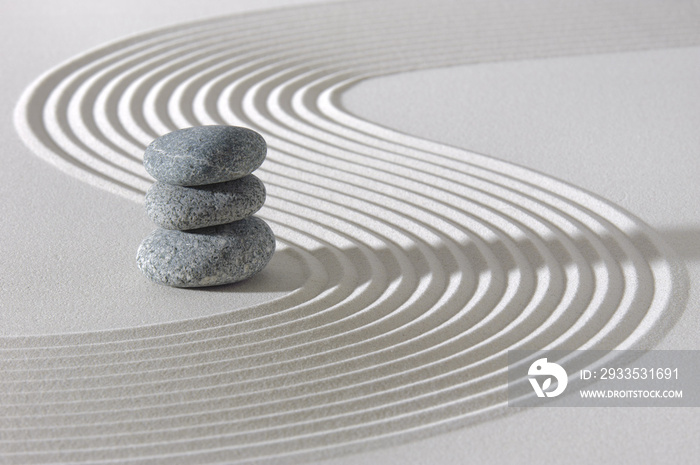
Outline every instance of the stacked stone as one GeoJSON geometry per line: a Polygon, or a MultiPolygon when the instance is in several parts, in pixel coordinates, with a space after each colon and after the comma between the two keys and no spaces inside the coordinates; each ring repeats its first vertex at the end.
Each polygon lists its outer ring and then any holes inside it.
{"type": "Polygon", "coordinates": [[[264,205],[266,193],[263,183],[251,173],[261,165],[266,155],[266,143],[259,134],[249,129],[229,126],[203,126],[174,131],[153,141],[145,150],[144,165],[148,173],[157,180],[146,193],[146,213],[160,227],[142,242],[137,253],[137,265],[149,279],[158,283],[178,287],[201,287],[232,283],[251,277],[266,266],[275,250],[275,238],[269,226],[260,218],[252,215],[264,205]]]}

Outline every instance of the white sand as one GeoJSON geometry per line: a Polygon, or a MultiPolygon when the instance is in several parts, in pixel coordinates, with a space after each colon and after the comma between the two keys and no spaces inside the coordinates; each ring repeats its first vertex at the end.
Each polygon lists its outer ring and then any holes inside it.
{"type": "MultiPolygon", "coordinates": [[[[334,92],[335,100],[295,100],[311,81],[273,80],[267,89],[253,84],[274,76],[264,66],[257,78],[240,82],[249,98],[229,100],[225,80],[209,102],[184,82],[168,99],[169,81],[137,82],[122,95],[115,90],[130,78],[117,70],[101,85],[87,84],[66,95],[67,111],[33,121],[50,129],[59,146],[51,147],[19,114],[19,127],[34,152],[21,143],[5,113],[2,242],[2,324],[6,403],[7,452],[53,458],[92,460],[106,447],[110,457],[194,453],[210,461],[268,454],[326,456],[381,445],[372,454],[338,456],[336,463],[358,463],[390,457],[406,463],[484,461],[542,461],[564,456],[574,463],[615,459],[644,462],[650,457],[683,462],[696,453],[697,420],[690,409],[534,410],[504,417],[500,352],[522,342],[548,343],[536,334],[549,327],[570,345],[592,344],[604,334],[621,346],[650,346],[670,330],[657,347],[697,349],[698,298],[697,125],[697,48],[676,48],[696,41],[691,17],[681,14],[648,30],[634,21],[591,42],[562,42],[560,54],[593,53],[585,57],[441,68],[466,62],[485,49],[467,27],[459,40],[446,33],[441,43],[457,47],[444,57],[429,48],[393,53],[411,40],[423,45],[422,35],[401,26],[398,39],[367,25],[368,41],[356,49],[386,45],[389,58],[370,64],[371,52],[334,56],[329,62],[374,73],[404,71],[334,92]],[[265,273],[241,286],[198,292],[154,286],[134,266],[135,247],[152,228],[142,212],[138,192],[150,181],[139,172],[138,147],[169,126],[163,115],[182,126],[194,117],[203,125],[221,118],[260,127],[272,148],[265,177],[271,196],[264,212],[283,242],[265,273]],[[470,387],[471,362],[493,356],[481,387],[470,387]],[[498,342],[485,351],[470,350],[472,342],[489,336],[498,342]],[[609,297],[610,305],[592,306],[589,289],[609,297]],[[579,337],[576,328],[599,324],[593,336],[579,337]],[[625,260],[607,251],[611,241],[625,250],[625,260]],[[495,159],[521,164],[551,176],[541,176],[495,159]],[[93,174],[67,159],[78,157],[92,166],[93,174]],[[674,248],[689,271],[686,276],[666,244],[674,248]],[[649,48],[663,50],[602,55],[598,53],[649,48]],[[406,73],[427,60],[434,70],[406,73]],[[599,256],[578,252],[587,240],[599,256]],[[192,112],[172,103],[192,99],[192,112]],[[492,398],[479,397],[489,387],[501,393],[492,398]],[[123,441],[143,444],[142,448],[122,448],[123,441]],[[690,279],[690,296],[684,294],[684,277],[690,279]],[[16,338],[11,336],[48,334],[54,337],[16,338]],[[556,178],[604,197],[604,201],[556,178]],[[586,319],[570,318],[581,309],[586,319]],[[428,178],[436,187],[416,183],[428,178]]],[[[30,15],[33,5],[13,6],[6,17],[5,42],[24,45],[4,51],[12,73],[1,95],[6,108],[12,108],[25,86],[40,73],[90,47],[142,30],[234,10],[211,1],[160,14],[157,2],[110,11],[79,3],[30,15]],[[73,14],[92,19],[65,29],[73,14]]],[[[523,22],[503,37],[507,48],[491,51],[493,59],[528,58],[531,48],[517,36],[536,29],[534,44],[548,44],[547,28],[523,22]]],[[[293,11],[255,16],[276,35],[285,32],[283,25],[308,18],[293,11]]],[[[528,20],[560,22],[573,14],[544,6],[528,20]]],[[[349,21],[363,11],[351,5],[316,11],[349,21]]],[[[477,2],[476,26],[498,21],[500,12],[477,2]]],[[[656,18],[662,3],[650,2],[632,13],[638,18],[656,18]]],[[[300,49],[321,57],[323,47],[312,31],[300,49]]],[[[331,28],[325,37],[353,43],[359,35],[331,28]]],[[[96,77],[94,57],[75,66],[96,77]]],[[[158,67],[125,66],[140,78],[158,67]]],[[[557,55],[544,45],[530,56],[557,55]]],[[[163,71],[166,77],[187,69],[180,65],[163,71]]],[[[591,6],[591,25],[602,11],[591,6]]],[[[49,100],[46,108],[60,110],[60,102],[49,100]]]]}

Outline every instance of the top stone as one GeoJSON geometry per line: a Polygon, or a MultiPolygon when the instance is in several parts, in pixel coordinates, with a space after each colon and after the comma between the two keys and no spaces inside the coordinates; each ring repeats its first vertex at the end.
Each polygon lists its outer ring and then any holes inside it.
{"type": "Polygon", "coordinates": [[[171,185],[194,186],[225,182],[240,178],[249,174],[261,165],[266,155],[266,144],[263,138],[256,132],[246,128],[230,126],[201,126],[178,130],[167,134],[153,141],[146,149],[144,156],[144,166],[147,172],[157,180],[171,185]]]}

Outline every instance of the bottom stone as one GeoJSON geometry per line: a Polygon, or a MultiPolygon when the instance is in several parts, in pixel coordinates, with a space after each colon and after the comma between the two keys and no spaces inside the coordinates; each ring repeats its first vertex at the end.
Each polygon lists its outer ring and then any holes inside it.
{"type": "Polygon", "coordinates": [[[137,253],[137,263],[140,270],[151,280],[158,283],[176,287],[202,287],[233,283],[250,277],[263,269],[271,259],[275,249],[275,237],[269,226],[262,219],[251,216],[233,223],[186,231],[157,229],[142,242],[137,253]]]}

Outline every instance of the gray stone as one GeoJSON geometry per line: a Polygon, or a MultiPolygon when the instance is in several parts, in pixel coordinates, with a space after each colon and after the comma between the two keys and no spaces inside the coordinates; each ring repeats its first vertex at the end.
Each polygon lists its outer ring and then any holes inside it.
{"type": "Polygon", "coordinates": [[[142,242],[137,253],[137,265],[148,278],[157,283],[178,287],[197,287],[212,286],[236,282],[251,277],[265,267],[273,255],[275,248],[275,240],[273,232],[263,220],[253,216],[228,224],[188,231],[157,229],[142,242]]]}
{"type": "Polygon", "coordinates": [[[157,180],[168,184],[184,186],[194,186],[224,182],[239,178],[249,174],[261,165],[266,155],[266,144],[261,135],[249,129],[231,126],[200,126],[175,131],[158,138],[147,147],[144,156],[144,166],[147,172],[157,180]]]}
{"type": "Polygon", "coordinates": [[[238,179],[222,183],[191,187],[175,186],[159,182],[154,183],[147,192],[145,197],[146,211],[150,219],[160,227],[167,229],[189,230],[233,222],[251,215],[260,209],[265,202],[266,192],[262,181],[253,175],[248,175],[238,179]]]}

